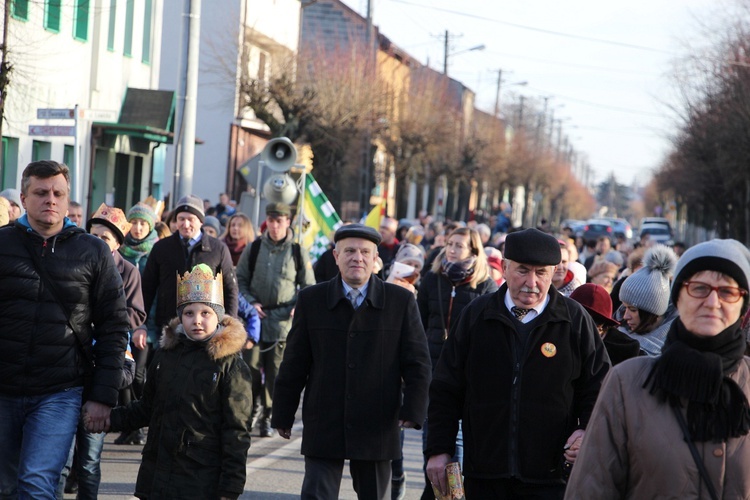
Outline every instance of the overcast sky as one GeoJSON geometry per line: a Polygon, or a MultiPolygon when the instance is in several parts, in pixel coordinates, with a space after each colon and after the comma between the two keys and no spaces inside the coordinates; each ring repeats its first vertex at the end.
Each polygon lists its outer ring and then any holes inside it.
{"type": "MultiPolygon", "coordinates": [[[[449,75],[462,82],[477,94],[477,108],[492,112],[495,102],[498,68],[504,72],[501,101],[511,99],[510,92],[531,97],[549,96],[549,106],[555,108],[555,116],[565,120],[563,129],[578,151],[587,154],[597,184],[613,172],[619,183],[644,185],[670,149],[669,136],[674,133],[676,120],[665,103],[674,102],[674,87],[671,77],[674,61],[688,52],[688,46],[699,44],[704,25],[726,17],[726,9],[716,0],[632,0],[628,1],[574,0],[372,0],[375,23],[382,33],[421,62],[443,70],[443,32],[448,29],[451,34],[451,52],[462,52],[449,59],[449,75]],[[481,44],[487,47],[482,51],[464,51],[481,44]],[[511,86],[518,81],[528,81],[527,86],[511,86]]],[[[342,0],[364,17],[368,0],[342,0]]]]}

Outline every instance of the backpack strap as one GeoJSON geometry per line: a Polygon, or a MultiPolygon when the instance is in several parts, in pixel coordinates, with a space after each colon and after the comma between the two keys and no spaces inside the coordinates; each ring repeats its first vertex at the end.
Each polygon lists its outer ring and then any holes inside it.
{"type": "Polygon", "coordinates": [[[259,237],[251,243],[250,250],[248,266],[250,275],[249,276],[248,284],[252,283],[253,276],[255,267],[256,267],[261,241],[259,237]]]}

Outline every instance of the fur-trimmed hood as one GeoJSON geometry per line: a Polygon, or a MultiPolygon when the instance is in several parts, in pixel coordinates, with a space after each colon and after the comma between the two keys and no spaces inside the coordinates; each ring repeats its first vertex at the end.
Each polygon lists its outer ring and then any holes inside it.
{"type": "MultiPolygon", "coordinates": [[[[213,337],[209,341],[205,343],[206,349],[211,359],[218,360],[241,351],[247,340],[247,334],[241,321],[226,315],[220,323],[224,328],[213,337]]],[[[173,318],[168,325],[164,327],[162,335],[160,339],[160,347],[167,350],[174,349],[179,344],[180,340],[176,330],[180,322],[179,318],[173,318]]]]}

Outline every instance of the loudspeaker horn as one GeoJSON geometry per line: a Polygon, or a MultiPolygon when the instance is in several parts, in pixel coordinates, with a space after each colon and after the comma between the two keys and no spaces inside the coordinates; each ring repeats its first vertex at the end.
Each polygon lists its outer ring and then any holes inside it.
{"type": "Polygon", "coordinates": [[[297,157],[296,148],[290,139],[286,137],[271,139],[264,148],[261,154],[261,160],[272,170],[278,172],[286,172],[295,164],[297,157]]]}
{"type": "Polygon", "coordinates": [[[265,197],[269,202],[282,203],[290,206],[295,200],[298,194],[298,191],[294,181],[288,174],[275,174],[268,179],[263,188],[263,193],[265,197]]]}

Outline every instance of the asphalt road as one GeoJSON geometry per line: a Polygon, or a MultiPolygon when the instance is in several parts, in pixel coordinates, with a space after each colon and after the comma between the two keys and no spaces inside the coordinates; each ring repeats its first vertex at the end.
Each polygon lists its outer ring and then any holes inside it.
{"type": "MultiPolygon", "coordinates": [[[[247,465],[247,478],[244,492],[240,499],[289,500],[298,498],[304,474],[304,458],[300,455],[301,433],[301,423],[293,429],[292,438],[288,441],[276,436],[272,438],[260,438],[257,431],[253,431],[253,440],[249,451],[247,465]]],[[[142,446],[132,445],[113,445],[116,434],[106,436],[102,462],[102,480],[99,492],[99,499],[132,499],[137,474],[140,463],[142,446]]],[[[422,472],[421,431],[407,429],[403,449],[407,479],[406,484],[407,488],[406,499],[420,499],[424,483],[422,472]]],[[[351,478],[345,465],[340,498],[345,500],[357,498],[352,486],[351,478]]],[[[65,495],[65,499],[74,499],[75,495],[65,495]]]]}

